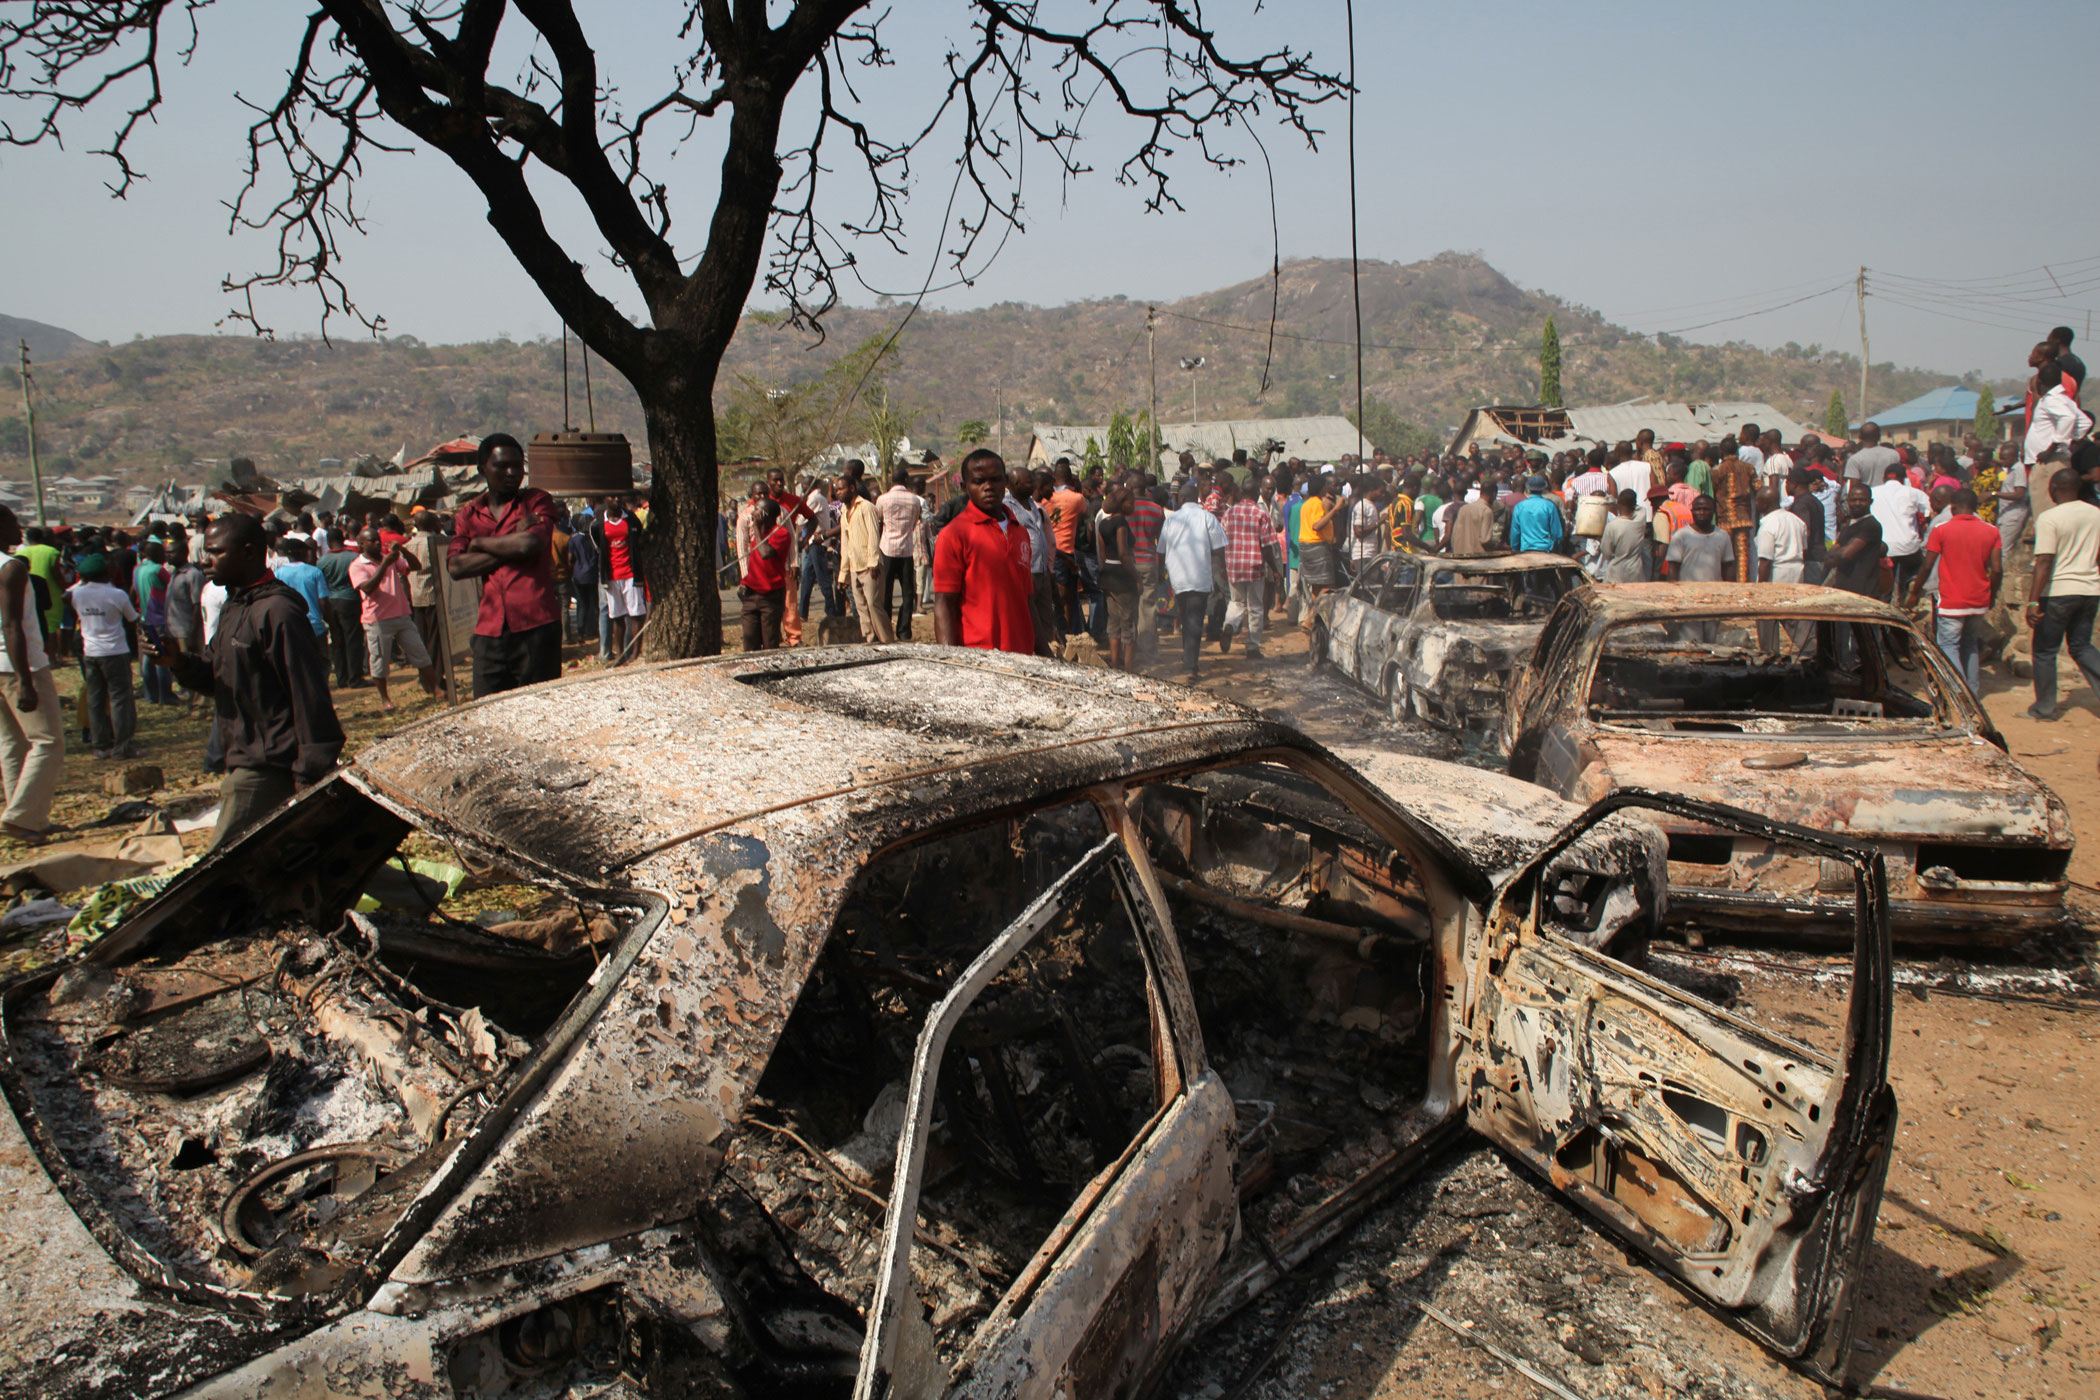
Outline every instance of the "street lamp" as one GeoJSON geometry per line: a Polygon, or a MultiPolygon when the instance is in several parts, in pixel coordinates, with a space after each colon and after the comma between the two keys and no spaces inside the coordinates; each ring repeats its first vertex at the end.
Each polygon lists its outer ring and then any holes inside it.
{"type": "Polygon", "coordinates": [[[1191,423],[1197,422],[1196,373],[1207,362],[1204,356],[1180,358],[1179,363],[1181,368],[1190,372],[1191,376],[1191,423]]]}

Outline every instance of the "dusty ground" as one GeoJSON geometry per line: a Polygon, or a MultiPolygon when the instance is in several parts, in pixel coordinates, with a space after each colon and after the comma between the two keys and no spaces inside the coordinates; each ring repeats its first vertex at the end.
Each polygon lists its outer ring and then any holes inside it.
{"type": "MultiPolygon", "coordinates": [[[[2069,996],[2091,947],[2078,932],[2028,957],[1972,970],[1951,962],[1901,961],[1890,1074],[1901,1103],[1899,1138],[1858,1312],[1854,1383],[1886,1392],[1953,1397],[2100,1396],[2100,1202],[2094,1192],[2098,1003],[2069,996]]],[[[1187,1400],[1251,1397],[1478,1397],[1550,1393],[1417,1309],[1424,1301],[1581,1396],[1813,1397],[1824,1388],[1780,1366],[1478,1138],[1454,1150],[1295,1283],[1234,1319],[1183,1363],[1168,1393],[1187,1400]]],[[[1289,719],[1324,741],[1386,744],[1491,765],[1492,755],[1464,752],[1444,736],[1387,723],[1368,697],[1306,669],[1303,636],[1275,635],[1261,664],[1206,652],[1200,684],[1289,719]]],[[[1988,678],[1985,701],[2015,754],[2067,801],[2080,831],[2097,833],[2073,861],[2072,879],[2100,887],[2100,787],[2093,782],[2100,714],[2091,691],[2076,692],[2063,719],[2046,725],[2018,715],[2033,697],[2025,683],[1988,678]]],[[[1740,982],[1740,1008],[1772,1029],[1833,1047],[1848,991],[1839,963],[1804,954],[1751,949],[1656,954],[1740,982]]],[[[2100,927],[2100,898],[2075,890],[2084,922],[2100,927]]]]}

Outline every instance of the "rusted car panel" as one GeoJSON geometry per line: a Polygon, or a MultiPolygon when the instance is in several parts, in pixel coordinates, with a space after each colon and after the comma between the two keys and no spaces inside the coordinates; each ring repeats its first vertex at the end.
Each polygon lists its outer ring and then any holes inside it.
{"type": "Polygon", "coordinates": [[[1447,728],[1499,734],[1511,682],[1531,656],[1540,627],[1558,599],[1585,579],[1580,569],[1563,556],[1534,552],[1478,558],[1447,558],[1399,550],[1366,563],[1352,584],[1324,595],[1314,607],[1312,655],[1380,698],[1396,720],[1416,716],[1447,728]]]}
{"type": "MultiPolygon", "coordinates": [[[[2073,832],[2062,800],[2013,761],[1974,696],[1907,616],[1867,598],[1813,586],[1636,584],[1588,587],[1565,601],[1545,629],[1507,721],[1509,771],[1580,802],[1623,787],[1680,792],[1874,845],[1888,861],[1898,938],[2017,941],[2060,921],[2073,832]]],[[[1672,916],[1739,931],[1838,929],[1850,916],[1844,872],[1780,853],[1756,837],[1725,837],[1690,822],[1670,821],[1672,916]]]]}
{"type": "MultiPolygon", "coordinates": [[[[0,1189],[51,1228],[0,1255],[18,1299],[6,1393],[486,1395],[531,1375],[655,1394],[1101,1396],[1142,1392],[1185,1340],[1341,1231],[1468,1119],[1460,1062],[1509,1034],[1455,1000],[1480,997],[1490,906],[1516,880],[1534,893],[1499,921],[1596,956],[1661,913],[1662,836],[1624,813],[1588,822],[1549,794],[1488,783],[1475,810],[1453,796],[1482,775],[1434,764],[1345,764],[1286,726],[1172,685],[1034,660],[891,646],[682,664],[516,692],[412,727],[192,869],[86,957],[7,986],[1,1080],[26,1146],[0,1154],[0,1189]],[[593,940],[557,957],[417,912],[344,913],[413,830],[480,870],[501,866],[577,908],[593,940]],[[231,1044],[223,1077],[196,1084],[119,1072],[163,1018],[207,1013],[231,1044]],[[81,1281],[64,1295],[28,1282],[54,1267],[81,1281]]],[[[1694,1038],[1704,1012],[1665,988],[1653,1014],[1694,1038]]],[[[1843,1328],[1839,1303],[1815,1304],[1819,1326],[1843,1328]]],[[[1880,1078],[1855,1055],[1844,1083],[1880,1078]]]]}
{"type": "MultiPolygon", "coordinates": [[[[1841,1046],[1830,1056],[1714,1007],[1687,1005],[1663,983],[1566,940],[1526,912],[1541,898],[1537,873],[1507,884],[1486,926],[1464,998],[1468,1038],[1461,1057],[1474,1127],[1517,1153],[1601,1219],[1618,1223],[1651,1259],[1773,1347],[1829,1377],[1843,1373],[1850,1348],[1849,1302],[1869,1243],[1894,1139],[1896,1102],[1885,1081],[1892,1018],[1891,945],[1881,859],[1868,851],[1800,827],[1630,788],[1597,805],[1576,830],[1608,812],[1633,808],[1750,833],[1846,871],[1852,881],[1853,992],[1841,1046]]],[[[1537,867],[1549,871],[1558,855],[1549,850],[1537,867]]]]}

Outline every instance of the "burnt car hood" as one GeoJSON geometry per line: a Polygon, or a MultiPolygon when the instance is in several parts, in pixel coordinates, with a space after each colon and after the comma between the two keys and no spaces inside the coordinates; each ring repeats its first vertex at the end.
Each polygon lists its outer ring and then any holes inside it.
{"type": "Polygon", "coordinates": [[[58,1400],[114,1395],[158,1396],[171,1393],[261,1353],[283,1337],[264,1320],[188,1306],[152,1295],[110,1258],[56,1188],[11,1111],[0,1111],[0,1205],[9,1223],[0,1236],[0,1287],[11,1301],[0,1321],[0,1352],[13,1360],[12,1379],[0,1383],[0,1394],[32,1394],[58,1400]]]}
{"type": "Polygon", "coordinates": [[[1642,787],[1739,807],[1814,829],[1862,837],[1943,840],[1973,839],[2068,846],[2073,838],[2067,812],[2056,795],[1988,741],[1972,735],[1846,739],[1778,735],[1716,738],[1655,734],[1621,735],[1595,730],[1589,738],[1603,759],[1611,787],[1642,787]],[[1803,758],[1793,766],[1750,768],[1745,760],[1783,761],[1793,754],[1803,758]]]}

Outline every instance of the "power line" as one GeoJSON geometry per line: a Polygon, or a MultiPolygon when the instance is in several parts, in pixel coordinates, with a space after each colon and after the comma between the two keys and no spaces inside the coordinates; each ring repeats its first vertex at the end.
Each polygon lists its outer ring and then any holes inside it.
{"type": "Polygon", "coordinates": [[[1819,277],[1763,291],[1688,303],[1633,310],[1620,310],[1613,314],[1629,318],[1651,318],[1689,312],[1702,312],[1749,302],[1764,302],[1771,298],[1797,294],[1808,288],[1822,284],[1827,278],[1819,277]]]}
{"type": "Polygon", "coordinates": [[[1847,288],[1849,282],[1842,282],[1814,292],[1772,305],[1733,315],[1721,317],[1674,329],[1651,332],[1657,335],[1676,335],[1713,326],[1761,316],[1823,297],[1847,288]]]}

